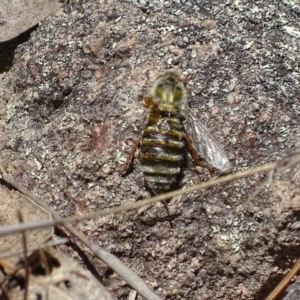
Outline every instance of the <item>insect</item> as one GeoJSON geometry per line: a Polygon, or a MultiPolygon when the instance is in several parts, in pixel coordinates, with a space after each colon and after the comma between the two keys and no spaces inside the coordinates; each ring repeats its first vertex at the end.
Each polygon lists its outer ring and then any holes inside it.
{"type": "Polygon", "coordinates": [[[228,172],[231,168],[230,163],[225,152],[215,139],[194,115],[188,105],[187,91],[185,87],[186,81],[172,73],[167,73],[156,80],[148,95],[144,100],[149,113],[147,122],[141,137],[134,146],[124,166],[123,175],[126,175],[130,166],[132,165],[135,152],[140,147],[139,157],[142,171],[143,171],[146,185],[153,195],[161,194],[176,188],[180,180],[184,164],[185,164],[186,150],[188,149],[192,157],[197,165],[208,169],[211,173],[214,168],[224,173],[228,172]],[[203,158],[207,164],[202,161],[203,158]]]}

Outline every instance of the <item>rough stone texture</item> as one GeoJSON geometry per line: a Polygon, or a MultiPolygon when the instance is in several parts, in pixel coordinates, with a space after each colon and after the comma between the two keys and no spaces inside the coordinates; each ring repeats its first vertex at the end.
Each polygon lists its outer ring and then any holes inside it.
{"type": "MultiPolygon", "coordinates": [[[[17,48],[13,68],[0,79],[0,130],[1,161],[12,175],[64,216],[102,209],[148,197],[137,161],[133,172],[125,178],[118,176],[121,166],[134,143],[140,136],[145,116],[141,97],[159,75],[171,70],[183,76],[190,75],[188,85],[190,105],[201,120],[225,148],[236,170],[241,170],[276,160],[299,147],[299,50],[300,28],[299,23],[300,5],[295,1],[141,1],[89,1],[77,0],[67,5],[64,10],[41,23],[28,41],[17,48]]],[[[175,218],[171,229],[161,203],[145,209],[83,222],[76,225],[95,242],[118,256],[163,297],[170,299],[263,299],[287,272],[299,256],[299,176],[289,176],[276,178],[274,192],[263,192],[247,203],[247,198],[259,185],[262,179],[261,175],[173,199],[168,207],[175,218]]],[[[95,266],[103,277],[104,284],[120,299],[128,299],[129,287],[103,264],[95,260],[95,266]]],[[[183,186],[189,186],[211,178],[207,171],[194,167],[191,158],[184,173],[183,186]]]]}

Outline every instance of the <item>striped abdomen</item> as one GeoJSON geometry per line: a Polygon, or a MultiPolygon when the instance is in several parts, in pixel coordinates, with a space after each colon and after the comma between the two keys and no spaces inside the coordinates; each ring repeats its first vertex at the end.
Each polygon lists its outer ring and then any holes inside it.
{"type": "Polygon", "coordinates": [[[166,192],[175,186],[181,173],[182,166],[185,156],[185,144],[183,140],[183,129],[180,120],[173,118],[158,118],[157,121],[151,123],[146,126],[143,132],[141,143],[140,156],[141,167],[144,173],[146,183],[148,187],[154,194],[158,194],[166,192]]]}

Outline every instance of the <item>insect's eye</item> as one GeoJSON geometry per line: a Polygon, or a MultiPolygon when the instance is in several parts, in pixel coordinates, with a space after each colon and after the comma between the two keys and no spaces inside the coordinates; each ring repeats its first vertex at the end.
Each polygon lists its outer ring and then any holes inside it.
{"type": "Polygon", "coordinates": [[[159,84],[156,89],[155,92],[156,96],[162,97],[161,96],[163,95],[164,91],[164,85],[163,84],[159,84]]]}
{"type": "Polygon", "coordinates": [[[157,86],[157,91],[162,92],[164,90],[164,86],[165,85],[161,84],[157,86]]]}
{"type": "Polygon", "coordinates": [[[174,91],[174,101],[181,101],[182,99],[183,92],[181,88],[180,87],[176,87],[174,91]]]}

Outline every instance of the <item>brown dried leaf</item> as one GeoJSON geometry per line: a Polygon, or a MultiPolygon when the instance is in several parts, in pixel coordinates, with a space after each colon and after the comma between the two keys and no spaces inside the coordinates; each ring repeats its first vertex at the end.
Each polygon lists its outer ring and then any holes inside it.
{"type": "Polygon", "coordinates": [[[25,1],[21,0],[2,0],[0,3],[0,43],[11,39],[17,36],[28,29],[32,27],[45,18],[51,14],[55,13],[63,5],[55,0],[29,0],[25,1]]]}
{"type": "MultiPolygon", "coordinates": [[[[19,210],[25,222],[51,218],[51,214],[41,207],[36,204],[31,200],[22,194],[16,191],[11,191],[1,186],[0,187],[0,226],[19,223],[17,216],[17,210],[19,210]]],[[[27,246],[28,248],[40,245],[49,239],[50,239],[53,233],[53,227],[31,230],[26,233],[27,246]]],[[[19,234],[10,234],[12,235],[4,236],[0,237],[0,253],[11,251],[15,252],[19,250],[23,249],[22,240],[22,236],[19,234]]]]}
{"type": "MultiPolygon", "coordinates": [[[[29,265],[28,290],[28,300],[32,299],[65,300],[77,299],[90,300],[98,299],[103,300],[108,300],[113,299],[109,292],[88,272],[81,268],[76,263],[52,248],[48,248],[47,251],[34,251],[28,258],[29,265]]],[[[4,293],[11,299],[23,299],[24,295],[25,270],[21,262],[16,262],[13,270],[12,263],[8,264],[7,260],[0,262],[1,267],[6,273],[5,281],[2,285],[2,289],[0,292],[4,293]]]]}

